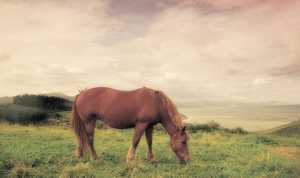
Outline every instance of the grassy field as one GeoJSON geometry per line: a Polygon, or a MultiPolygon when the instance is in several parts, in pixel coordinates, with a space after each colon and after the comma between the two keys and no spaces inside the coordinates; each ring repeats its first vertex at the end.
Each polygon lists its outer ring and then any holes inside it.
{"type": "Polygon", "coordinates": [[[287,137],[271,135],[252,134],[242,135],[226,133],[219,131],[206,133],[202,132],[194,133],[190,134],[190,141],[189,143],[192,161],[186,166],[178,164],[174,155],[169,146],[169,137],[163,132],[155,132],[154,139],[154,151],[156,155],[156,162],[152,163],[147,162],[145,158],[146,152],[146,144],[143,138],[139,146],[137,160],[130,164],[126,164],[126,156],[132,135],[132,130],[121,131],[111,129],[97,130],[95,144],[99,159],[95,161],[89,161],[88,157],[82,160],[77,160],[73,155],[73,150],[76,148],[74,136],[68,128],[60,126],[31,126],[9,125],[5,123],[0,123],[0,177],[28,177],[32,176],[37,177],[79,177],[83,176],[90,177],[135,177],[139,178],[144,177],[216,177],[282,177],[291,178],[300,177],[300,137],[287,137]]]}

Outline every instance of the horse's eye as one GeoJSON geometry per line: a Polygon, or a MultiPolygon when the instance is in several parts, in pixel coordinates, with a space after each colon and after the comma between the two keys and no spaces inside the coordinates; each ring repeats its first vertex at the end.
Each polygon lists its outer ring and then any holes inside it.
{"type": "Polygon", "coordinates": [[[182,144],[186,144],[186,141],[182,141],[182,144]]]}

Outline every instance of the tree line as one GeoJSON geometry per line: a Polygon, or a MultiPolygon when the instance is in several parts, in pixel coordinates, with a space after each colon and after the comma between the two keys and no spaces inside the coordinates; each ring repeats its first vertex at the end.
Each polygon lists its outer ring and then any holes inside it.
{"type": "Polygon", "coordinates": [[[47,110],[70,110],[72,105],[72,102],[63,98],[58,97],[54,96],[37,95],[33,95],[25,94],[26,95],[21,95],[15,96],[13,100],[13,104],[25,106],[34,107],[47,110]]]}

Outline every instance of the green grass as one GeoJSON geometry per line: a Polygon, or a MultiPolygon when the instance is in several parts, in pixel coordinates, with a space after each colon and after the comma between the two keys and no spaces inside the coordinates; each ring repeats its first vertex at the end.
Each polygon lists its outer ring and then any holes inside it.
{"type": "Polygon", "coordinates": [[[82,160],[77,160],[73,155],[73,151],[76,147],[74,135],[68,128],[56,126],[28,126],[10,125],[3,123],[0,126],[0,177],[28,177],[32,176],[37,177],[102,177],[106,178],[111,177],[185,177],[211,177],[215,178],[224,177],[242,178],[253,177],[279,177],[294,178],[300,175],[300,139],[297,137],[288,137],[253,134],[244,135],[232,134],[219,131],[207,133],[203,132],[191,133],[189,145],[192,159],[188,165],[179,165],[174,155],[169,146],[169,137],[163,132],[155,132],[154,139],[154,151],[157,162],[151,163],[147,162],[145,158],[147,148],[143,137],[139,146],[137,156],[137,160],[130,164],[126,164],[126,156],[131,140],[132,134],[132,130],[126,130],[122,131],[110,129],[98,130],[96,132],[95,144],[99,159],[91,162],[87,156],[82,160]]]}

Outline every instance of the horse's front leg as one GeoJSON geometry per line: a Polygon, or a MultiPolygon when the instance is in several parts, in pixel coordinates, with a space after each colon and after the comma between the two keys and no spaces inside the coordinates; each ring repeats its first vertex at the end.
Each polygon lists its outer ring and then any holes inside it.
{"type": "Polygon", "coordinates": [[[140,140],[148,125],[149,124],[142,123],[138,123],[135,127],[134,134],[132,142],[132,145],[129,150],[127,156],[127,162],[128,162],[135,159],[135,157],[136,149],[140,140]]]}
{"type": "Polygon", "coordinates": [[[154,160],[154,156],[152,150],[152,140],[153,130],[153,126],[150,126],[146,129],[145,134],[148,147],[148,151],[147,156],[148,161],[152,161],[154,160]]]}

